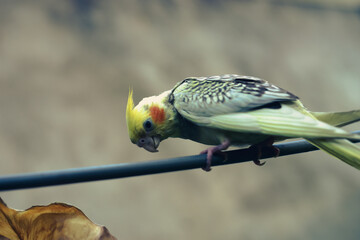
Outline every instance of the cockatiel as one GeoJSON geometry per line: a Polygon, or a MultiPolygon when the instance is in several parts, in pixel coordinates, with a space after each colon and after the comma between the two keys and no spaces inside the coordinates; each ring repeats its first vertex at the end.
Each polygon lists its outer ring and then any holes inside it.
{"type": "MultiPolygon", "coordinates": [[[[273,142],[291,138],[304,138],[312,144],[356,168],[360,170],[360,148],[348,140],[360,140],[360,135],[349,133],[339,127],[360,120],[360,110],[338,113],[319,113],[307,111],[297,96],[264,80],[253,77],[230,74],[220,76],[202,77],[190,77],[177,84],[173,89],[166,91],[159,95],[145,98],[134,108],[132,89],[129,94],[126,113],[126,117],[129,136],[133,143],[151,152],[156,152],[160,142],[170,137],[188,139],[208,145],[216,145],[202,152],[207,154],[207,163],[203,170],[210,171],[212,157],[214,153],[227,149],[231,145],[249,145],[257,151],[260,159],[262,148],[269,147],[274,149],[274,155],[278,155],[278,149],[272,146],[273,142]]],[[[261,165],[259,159],[253,159],[256,164],[261,165]]]]}

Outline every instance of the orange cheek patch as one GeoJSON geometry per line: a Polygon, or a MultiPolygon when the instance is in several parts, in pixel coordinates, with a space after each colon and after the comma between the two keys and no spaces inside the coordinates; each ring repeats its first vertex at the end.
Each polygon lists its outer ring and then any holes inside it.
{"type": "Polygon", "coordinates": [[[160,108],[156,106],[152,106],[149,108],[150,114],[150,115],[152,119],[154,122],[154,123],[158,124],[159,123],[163,123],[165,120],[165,112],[163,108],[160,108]]]}

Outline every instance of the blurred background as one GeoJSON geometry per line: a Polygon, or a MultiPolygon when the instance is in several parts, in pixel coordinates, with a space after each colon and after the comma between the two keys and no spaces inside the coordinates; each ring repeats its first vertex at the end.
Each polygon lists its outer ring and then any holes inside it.
{"type": "MultiPolygon", "coordinates": [[[[226,1],[214,0],[94,1],[71,0],[63,1],[20,1],[0,0],[0,175],[150,160],[197,154],[207,146],[180,139],[169,139],[161,144],[159,153],[153,154],[134,146],[128,138],[125,120],[125,109],[129,86],[133,86],[136,103],[146,96],[155,95],[171,88],[187,76],[207,76],[228,73],[251,75],[263,78],[296,94],[311,111],[342,111],[360,108],[360,2],[355,0],[320,0],[226,1]]],[[[110,232],[119,239],[360,239],[360,176],[358,171],[323,152],[318,151],[270,160],[262,168],[249,163],[214,168],[209,174],[198,170],[46,188],[1,192],[0,195],[11,208],[24,209],[34,205],[63,202],[77,206],[94,222],[107,226],[110,232]]],[[[355,124],[347,130],[360,130],[360,124],[355,124]]]]}

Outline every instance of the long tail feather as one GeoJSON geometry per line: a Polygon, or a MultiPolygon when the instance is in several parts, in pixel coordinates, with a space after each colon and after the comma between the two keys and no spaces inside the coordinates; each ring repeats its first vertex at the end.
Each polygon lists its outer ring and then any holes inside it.
{"type": "Polygon", "coordinates": [[[360,110],[352,110],[354,111],[340,112],[310,112],[311,114],[319,120],[329,124],[333,126],[341,127],[355,122],[360,121],[360,110]]]}
{"type": "Polygon", "coordinates": [[[312,144],[328,153],[333,156],[356,168],[360,171],[360,147],[349,141],[345,139],[305,139],[308,141],[312,144]]]}

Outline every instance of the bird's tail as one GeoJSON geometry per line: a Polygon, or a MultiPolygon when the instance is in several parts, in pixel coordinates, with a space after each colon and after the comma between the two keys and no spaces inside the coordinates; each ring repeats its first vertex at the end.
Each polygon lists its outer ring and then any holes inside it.
{"type": "Polygon", "coordinates": [[[344,139],[306,139],[306,140],[320,149],[323,150],[331,155],[360,170],[360,147],[356,145],[348,140],[344,139]]]}
{"type": "MultiPolygon", "coordinates": [[[[352,143],[348,140],[344,139],[305,139],[312,144],[328,153],[333,156],[360,170],[360,147],[352,143]]],[[[355,122],[360,121],[360,110],[352,110],[354,111],[340,112],[309,112],[319,120],[327,123],[334,126],[341,127],[355,122]]]]}
{"type": "Polygon", "coordinates": [[[360,121],[360,110],[352,110],[354,111],[340,112],[310,112],[311,114],[319,120],[327,123],[330,125],[340,127],[359,121],[360,121]]]}

